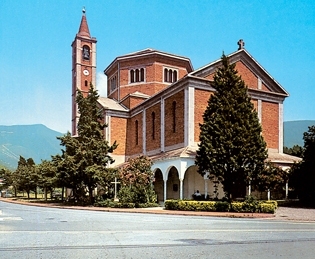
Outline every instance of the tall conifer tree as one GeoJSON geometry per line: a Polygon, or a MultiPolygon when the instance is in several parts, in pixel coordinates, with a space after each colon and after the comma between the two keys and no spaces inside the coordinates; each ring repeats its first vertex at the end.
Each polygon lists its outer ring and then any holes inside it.
{"type": "Polygon", "coordinates": [[[78,123],[78,137],[71,137],[70,133],[60,138],[62,146],[66,146],[61,157],[54,157],[58,164],[59,177],[61,181],[65,186],[73,189],[74,196],[79,199],[85,196],[85,190],[88,189],[90,200],[92,203],[93,199],[93,191],[97,185],[104,177],[108,170],[107,166],[114,162],[114,161],[110,155],[117,146],[116,141],[111,146],[104,138],[104,129],[107,125],[103,123],[102,111],[98,105],[97,101],[100,96],[91,84],[87,97],[83,96],[82,92],[78,91],[77,101],[80,116],[78,123]]]}
{"type": "Polygon", "coordinates": [[[216,89],[215,93],[210,96],[206,110],[203,116],[203,124],[200,124],[199,148],[196,155],[196,165],[198,165],[198,172],[202,175],[209,173],[210,178],[216,178],[222,185],[227,198],[229,199],[245,195],[246,187],[250,182],[254,183],[259,173],[264,167],[264,161],[267,157],[266,144],[261,134],[262,130],[258,117],[247,91],[247,87],[235,69],[235,64],[230,64],[228,59],[223,53],[222,60],[222,66],[217,71],[211,84],[216,89]]]}

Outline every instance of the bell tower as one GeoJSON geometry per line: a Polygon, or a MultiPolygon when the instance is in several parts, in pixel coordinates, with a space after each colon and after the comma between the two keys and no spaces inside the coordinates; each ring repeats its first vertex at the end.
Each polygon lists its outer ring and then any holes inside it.
{"type": "Polygon", "coordinates": [[[91,37],[90,34],[87,22],[85,9],[83,7],[81,21],[78,33],[76,35],[74,40],[71,45],[72,49],[72,136],[77,135],[78,112],[76,100],[77,94],[77,90],[80,90],[85,97],[88,93],[90,86],[90,82],[95,88],[96,82],[96,43],[97,41],[95,37],[91,37]]]}

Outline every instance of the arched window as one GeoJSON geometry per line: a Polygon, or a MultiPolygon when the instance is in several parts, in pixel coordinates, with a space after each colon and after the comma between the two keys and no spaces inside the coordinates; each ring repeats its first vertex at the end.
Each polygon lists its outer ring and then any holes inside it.
{"type": "Polygon", "coordinates": [[[139,79],[139,69],[136,69],[135,72],[136,76],[134,77],[136,77],[135,81],[137,82],[141,81],[139,79]]]}
{"type": "Polygon", "coordinates": [[[131,83],[135,82],[135,79],[134,72],[135,74],[134,70],[130,70],[130,81],[131,83]]]}
{"type": "Polygon", "coordinates": [[[175,69],[173,72],[173,82],[176,82],[177,80],[177,72],[175,69]]]}
{"type": "Polygon", "coordinates": [[[165,68],[164,71],[164,82],[168,82],[168,69],[165,68]]]}
{"type": "Polygon", "coordinates": [[[172,79],[172,77],[173,71],[171,70],[168,71],[169,77],[168,78],[168,82],[173,82],[172,79]]]}
{"type": "Polygon", "coordinates": [[[172,112],[173,126],[173,133],[176,133],[176,101],[173,101],[172,106],[172,112]]]}
{"type": "Polygon", "coordinates": [[[155,137],[155,112],[152,112],[152,138],[154,141],[155,137]]]}
{"type": "Polygon", "coordinates": [[[137,145],[139,144],[138,140],[139,142],[138,136],[139,138],[138,125],[138,120],[136,120],[135,123],[135,144],[137,145]]]}
{"type": "Polygon", "coordinates": [[[140,81],[143,82],[144,80],[144,68],[141,68],[140,71],[140,81]]]}
{"type": "Polygon", "coordinates": [[[88,81],[86,79],[85,81],[85,87],[89,86],[88,85],[88,81]]]}

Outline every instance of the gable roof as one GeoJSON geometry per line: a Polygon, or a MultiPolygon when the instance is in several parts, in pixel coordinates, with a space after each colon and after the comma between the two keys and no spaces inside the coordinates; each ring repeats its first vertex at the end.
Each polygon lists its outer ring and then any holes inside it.
{"type": "Polygon", "coordinates": [[[124,112],[128,111],[128,109],[121,105],[116,101],[112,99],[105,97],[99,97],[98,102],[103,108],[118,111],[124,111],[124,112]]]}
{"type": "MultiPolygon", "coordinates": [[[[269,87],[272,92],[280,94],[285,96],[289,96],[289,93],[270,75],[252,56],[243,48],[235,52],[234,52],[227,56],[229,59],[230,63],[235,63],[240,61],[254,74],[258,77],[269,87]]],[[[190,73],[189,75],[201,77],[204,77],[210,74],[214,73],[221,64],[221,59],[212,62],[190,73]]]]}

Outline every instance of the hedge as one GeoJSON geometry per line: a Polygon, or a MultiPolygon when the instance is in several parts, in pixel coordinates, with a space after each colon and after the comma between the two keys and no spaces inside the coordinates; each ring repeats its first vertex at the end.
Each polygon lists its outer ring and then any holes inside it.
{"type": "Polygon", "coordinates": [[[201,201],[179,200],[165,200],[165,210],[176,210],[193,211],[228,212],[247,212],[266,213],[275,213],[277,206],[277,201],[262,201],[246,202],[248,201],[240,202],[232,202],[230,203],[226,201],[201,201]]]}
{"type": "Polygon", "coordinates": [[[108,200],[104,200],[95,202],[94,205],[96,207],[101,207],[118,208],[143,208],[156,207],[160,206],[156,203],[135,203],[117,202],[113,201],[109,199],[108,200]]]}

